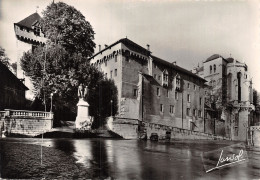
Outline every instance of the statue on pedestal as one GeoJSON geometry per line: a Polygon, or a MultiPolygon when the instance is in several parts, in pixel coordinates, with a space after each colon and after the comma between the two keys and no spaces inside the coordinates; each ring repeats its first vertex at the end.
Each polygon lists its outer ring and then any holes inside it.
{"type": "Polygon", "coordinates": [[[88,95],[88,86],[86,86],[84,87],[81,83],[78,88],[78,95],[79,99],[83,99],[85,102],[88,95]]]}
{"type": "Polygon", "coordinates": [[[79,101],[77,105],[78,107],[77,116],[75,124],[76,129],[86,130],[90,130],[92,123],[92,119],[89,115],[89,105],[86,100],[86,99],[88,95],[88,86],[86,86],[84,87],[82,83],[81,83],[78,88],[78,93],[79,101]]]}

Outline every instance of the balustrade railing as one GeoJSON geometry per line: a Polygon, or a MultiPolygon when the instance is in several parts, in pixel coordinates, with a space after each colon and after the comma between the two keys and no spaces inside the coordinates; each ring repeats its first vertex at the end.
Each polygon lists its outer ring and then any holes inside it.
{"type": "Polygon", "coordinates": [[[0,117],[8,116],[13,117],[24,117],[41,118],[53,118],[53,113],[51,112],[35,111],[19,110],[4,109],[6,110],[4,111],[0,111],[0,117]]]}
{"type": "Polygon", "coordinates": [[[0,117],[4,117],[5,115],[5,111],[0,111],[0,117]]]}

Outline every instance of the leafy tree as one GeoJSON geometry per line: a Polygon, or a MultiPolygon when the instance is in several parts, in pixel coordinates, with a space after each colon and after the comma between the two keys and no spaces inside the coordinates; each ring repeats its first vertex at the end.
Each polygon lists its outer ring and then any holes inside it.
{"type": "Polygon", "coordinates": [[[17,72],[17,63],[15,62],[16,63],[12,63],[11,66],[14,71],[17,72]]]}
{"type": "Polygon", "coordinates": [[[1,62],[9,68],[10,66],[9,60],[10,62],[10,60],[7,56],[5,52],[5,48],[4,50],[1,46],[0,49],[0,62],[1,62]]]}
{"type": "Polygon", "coordinates": [[[256,89],[253,89],[253,105],[256,107],[259,103],[259,97],[258,93],[256,89]]]}
{"type": "MultiPolygon", "coordinates": [[[[79,84],[82,83],[88,85],[89,91],[88,101],[90,105],[90,115],[94,116],[95,120],[95,127],[104,124],[104,118],[110,115],[107,109],[111,109],[111,98],[113,101],[113,114],[116,114],[117,110],[117,91],[114,82],[109,80],[105,79],[103,74],[95,67],[90,65],[88,59],[94,51],[95,44],[92,40],[94,37],[94,33],[90,25],[85,19],[83,15],[74,8],[64,3],[51,3],[44,12],[42,27],[46,35],[49,39],[44,47],[38,46],[33,52],[29,51],[24,54],[21,60],[22,69],[25,71],[25,75],[31,78],[38,99],[45,103],[48,110],[50,106],[50,94],[55,92],[53,100],[55,114],[59,114],[59,112],[70,111],[75,115],[78,101],[77,93],[79,84]],[[80,27],[81,30],[76,29],[80,27]]],[[[71,116],[74,121],[76,116],[71,116]]]]}
{"type": "Polygon", "coordinates": [[[61,44],[68,52],[73,53],[81,53],[83,56],[88,57],[94,53],[95,43],[93,42],[94,38],[94,32],[89,22],[85,20],[85,17],[78,11],[73,7],[66,4],[62,2],[54,3],[49,5],[43,13],[43,18],[41,22],[43,31],[50,42],[57,44],[61,44]]]}
{"type": "Polygon", "coordinates": [[[100,81],[94,89],[91,89],[90,93],[92,94],[92,95],[88,97],[88,101],[91,102],[90,107],[90,115],[95,117],[94,118],[98,120],[94,122],[92,126],[93,128],[98,127],[102,125],[104,125],[105,119],[106,117],[117,114],[117,108],[118,110],[117,103],[118,105],[117,94],[118,94],[117,89],[114,83],[114,81],[105,79],[105,80],[100,81]],[[97,103],[92,103],[95,102],[97,103]]]}

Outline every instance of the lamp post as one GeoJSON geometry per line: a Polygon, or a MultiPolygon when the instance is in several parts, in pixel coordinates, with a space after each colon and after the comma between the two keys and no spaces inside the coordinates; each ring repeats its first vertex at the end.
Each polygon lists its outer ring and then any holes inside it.
{"type": "Polygon", "coordinates": [[[112,116],[112,106],[113,100],[109,101],[111,102],[111,118],[112,116]]]}
{"type": "Polygon", "coordinates": [[[51,113],[52,111],[53,102],[52,104],[53,98],[53,93],[51,93],[50,96],[51,100],[51,104],[50,111],[51,113]]]}

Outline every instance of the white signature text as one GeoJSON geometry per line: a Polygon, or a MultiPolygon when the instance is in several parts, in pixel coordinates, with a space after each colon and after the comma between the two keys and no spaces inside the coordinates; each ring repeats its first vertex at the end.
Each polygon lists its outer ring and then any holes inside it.
{"type": "Polygon", "coordinates": [[[232,154],[228,156],[224,157],[223,156],[223,150],[221,150],[221,153],[219,157],[218,162],[216,166],[216,167],[213,168],[206,171],[207,172],[209,172],[215,169],[217,169],[221,167],[222,167],[236,163],[246,160],[247,159],[243,159],[243,151],[242,148],[239,152],[239,154],[232,154]],[[227,162],[229,163],[224,163],[227,162]]]}

